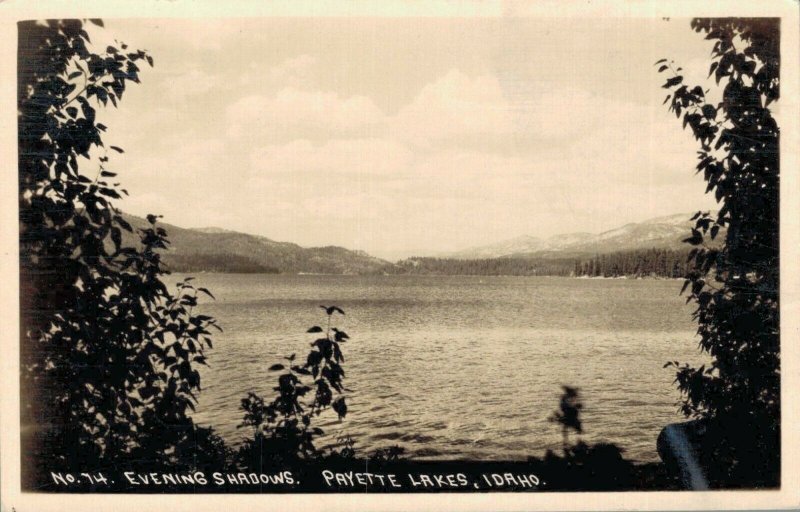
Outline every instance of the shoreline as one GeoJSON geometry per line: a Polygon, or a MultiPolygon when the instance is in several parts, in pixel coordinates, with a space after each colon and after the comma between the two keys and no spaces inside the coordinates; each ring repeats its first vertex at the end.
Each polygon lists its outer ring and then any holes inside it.
{"type": "Polygon", "coordinates": [[[432,273],[428,274],[418,273],[377,274],[377,273],[356,274],[334,273],[310,273],[306,272],[292,273],[250,272],[192,271],[173,271],[171,275],[205,275],[209,274],[228,275],[293,276],[327,276],[350,277],[465,277],[484,278],[507,277],[534,278],[551,278],[585,280],[628,280],[667,281],[684,281],[685,277],[639,276],[592,276],[548,275],[490,274],[438,274],[432,273]]]}

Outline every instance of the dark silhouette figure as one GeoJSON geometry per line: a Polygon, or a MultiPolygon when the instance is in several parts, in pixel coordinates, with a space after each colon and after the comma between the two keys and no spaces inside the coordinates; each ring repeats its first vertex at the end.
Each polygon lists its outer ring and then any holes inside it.
{"type": "Polygon", "coordinates": [[[573,430],[578,434],[582,433],[582,423],[580,417],[580,411],[584,405],[580,402],[579,389],[566,386],[562,386],[563,393],[560,399],[559,409],[550,416],[549,420],[561,425],[562,430],[564,454],[568,452],[569,446],[569,431],[573,430]]]}

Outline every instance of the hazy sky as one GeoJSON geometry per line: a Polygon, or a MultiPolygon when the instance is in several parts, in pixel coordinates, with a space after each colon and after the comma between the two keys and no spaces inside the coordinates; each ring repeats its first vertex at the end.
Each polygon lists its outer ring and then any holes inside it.
{"type": "Polygon", "coordinates": [[[527,234],[540,236],[579,231],[597,232],[652,217],[713,207],[701,177],[694,174],[696,144],[662,102],[667,93],[653,63],[664,56],[676,59],[693,83],[705,83],[711,46],[689,28],[689,20],[483,18],[465,19],[276,18],[252,20],[106,20],[106,30],[92,30],[93,40],[112,37],[152,53],[156,66],[141,73],[142,83],[129,88],[117,111],[110,109],[98,117],[110,127],[106,141],[126,149],[112,161],[130,195],[118,206],[134,214],[161,213],[167,222],[186,227],[218,226],[309,246],[338,245],[390,258],[455,250],[527,234]]]}

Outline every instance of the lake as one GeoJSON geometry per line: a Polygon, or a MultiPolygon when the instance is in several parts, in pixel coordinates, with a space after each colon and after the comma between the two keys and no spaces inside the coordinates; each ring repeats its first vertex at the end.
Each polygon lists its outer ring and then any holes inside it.
{"type": "Polygon", "coordinates": [[[377,448],[400,444],[411,457],[430,459],[518,460],[561,447],[561,429],[547,419],[558,407],[561,384],[580,388],[584,404],[582,439],[588,442],[610,441],[624,448],[626,457],[639,462],[658,461],[655,445],[660,429],[668,423],[683,420],[677,409],[679,394],[673,382],[675,370],[662,368],[666,361],[701,362],[690,305],[678,294],[682,282],[671,280],[580,279],[549,277],[369,276],[198,274],[196,284],[210,288],[218,300],[204,302],[198,311],[215,316],[226,332],[215,336],[214,349],[208,351],[210,367],[202,369],[203,389],[195,418],[200,424],[213,425],[225,439],[235,444],[250,432],[236,427],[241,421],[240,401],[250,390],[271,398],[277,375],[266,368],[294,352],[303,360],[315,335],[305,333],[308,327],[326,322],[320,304],[341,306],[347,315],[336,319],[337,325],[352,337],[343,345],[349,413],[341,423],[332,412],[319,420],[329,443],[341,436],[351,435],[362,455],[377,448]]]}

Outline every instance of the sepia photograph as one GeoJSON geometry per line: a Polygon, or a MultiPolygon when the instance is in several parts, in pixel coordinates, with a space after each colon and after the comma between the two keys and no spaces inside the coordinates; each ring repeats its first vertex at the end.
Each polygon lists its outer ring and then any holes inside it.
{"type": "Polygon", "coordinates": [[[15,381],[15,407],[4,402],[3,416],[16,422],[14,457],[2,466],[19,480],[14,492],[37,496],[153,494],[273,495],[270,504],[295,495],[463,494],[472,495],[721,491],[781,492],[790,489],[785,435],[797,427],[786,419],[785,354],[798,332],[785,330],[781,243],[798,210],[782,201],[786,148],[796,151],[796,133],[785,139],[785,123],[796,128],[796,82],[797,48],[787,53],[786,34],[796,39],[797,20],[770,13],[743,16],[659,15],[654,7],[637,14],[590,16],[527,15],[502,2],[499,14],[416,15],[419,3],[405,15],[171,15],[162,9],[121,15],[15,17],[13,75],[4,74],[9,104],[16,83],[15,147],[5,152],[12,231],[4,232],[4,271],[20,283],[3,312],[19,329],[3,333],[3,348],[15,348],[4,382],[15,381]]]}

